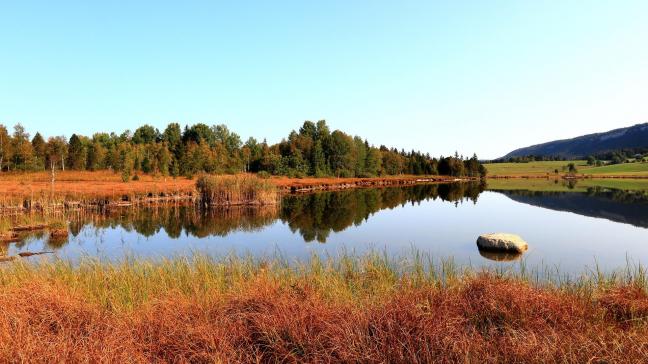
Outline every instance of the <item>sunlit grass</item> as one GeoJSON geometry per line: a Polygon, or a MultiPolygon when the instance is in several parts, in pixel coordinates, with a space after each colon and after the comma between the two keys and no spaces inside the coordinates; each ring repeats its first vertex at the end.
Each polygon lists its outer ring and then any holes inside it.
{"type": "Polygon", "coordinates": [[[523,261],[496,268],[461,266],[455,263],[453,259],[436,259],[416,251],[404,257],[391,257],[384,253],[377,252],[360,255],[344,253],[338,256],[321,257],[316,254],[305,260],[288,261],[278,255],[262,258],[247,256],[230,255],[217,258],[204,255],[170,258],[152,261],[144,259],[127,258],[119,262],[107,262],[94,258],[84,258],[78,263],[60,259],[50,260],[21,261],[5,265],[0,270],[0,287],[20,286],[31,280],[61,284],[71,290],[103,306],[119,310],[139,307],[151,298],[173,292],[186,296],[199,297],[216,293],[235,292],[252,280],[260,278],[271,280],[287,287],[299,281],[305,281],[331,299],[351,300],[357,297],[381,296],[392,292],[402,285],[412,286],[453,287],[484,273],[503,279],[512,279],[525,282],[537,287],[554,289],[589,297],[599,290],[619,286],[632,285],[648,291],[648,275],[643,265],[629,261],[625,267],[611,272],[604,272],[596,265],[578,275],[568,274],[547,266],[529,268],[523,261]]]}
{"type": "Polygon", "coordinates": [[[522,179],[514,178],[512,179],[491,179],[487,181],[487,188],[494,190],[522,190],[552,192],[585,192],[590,188],[605,188],[622,190],[627,191],[644,191],[648,190],[648,179],[609,179],[591,178],[567,181],[560,178],[538,179],[539,178],[529,179],[522,179]]]}
{"type": "Polygon", "coordinates": [[[648,175],[648,163],[636,162],[602,166],[598,167],[588,165],[586,161],[581,160],[575,161],[539,161],[524,163],[493,163],[485,164],[489,176],[555,176],[565,174],[565,167],[570,163],[575,163],[579,174],[594,175],[603,177],[610,176],[641,176],[648,175]]]}
{"type": "Polygon", "coordinates": [[[491,163],[485,164],[489,176],[508,175],[514,176],[517,175],[527,175],[531,176],[546,175],[555,175],[557,170],[559,174],[564,173],[563,167],[565,167],[570,163],[575,163],[579,171],[582,169],[588,168],[586,160],[578,160],[576,161],[542,161],[523,163],[491,163]]]}
{"type": "Polygon", "coordinates": [[[588,174],[601,175],[648,175],[648,163],[642,162],[634,162],[632,163],[624,163],[584,169],[582,173],[588,174]]]}
{"type": "Polygon", "coordinates": [[[404,257],[389,257],[384,253],[354,254],[289,261],[279,255],[262,258],[232,255],[216,258],[198,255],[155,261],[128,259],[111,264],[88,258],[77,264],[62,260],[8,263],[0,268],[0,361],[73,362],[434,362],[438,361],[459,362],[586,362],[595,357],[604,362],[641,362],[648,353],[648,299],[645,267],[631,263],[619,272],[604,273],[596,267],[576,277],[547,269],[530,269],[522,264],[513,269],[480,270],[456,265],[452,259],[436,260],[418,251],[404,257]]]}

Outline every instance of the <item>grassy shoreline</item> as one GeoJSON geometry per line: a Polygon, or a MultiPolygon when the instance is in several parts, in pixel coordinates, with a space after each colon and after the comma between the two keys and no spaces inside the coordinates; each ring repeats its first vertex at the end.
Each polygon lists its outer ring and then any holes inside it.
{"type": "Polygon", "coordinates": [[[496,163],[484,164],[488,171],[488,178],[533,178],[562,177],[567,175],[566,166],[570,163],[574,163],[577,169],[576,176],[580,178],[648,178],[648,163],[637,162],[600,166],[588,165],[586,161],[582,160],[576,160],[574,161],[538,161],[523,163],[496,163]]]}
{"type": "MultiPolygon", "coordinates": [[[[146,175],[139,175],[137,180],[124,183],[119,174],[106,171],[92,172],[67,171],[58,173],[56,181],[52,186],[49,175],[45,172],[19,173],[0,173],[0,207],[22,209],[26,203],[30,206],[41,205],[55,207],[71,207],[87,204],[129,203],[133,204],[142,203],[188,201],[195,200],[199,193],[196,187],[196,180],[183,177],[176,178],[146,175]]],[[[271,177],[267,179],[268,183],[276,186],[279,192],[286,193],[397,185],[406,185],[435,182],[440,183],[474,179],[434,175],[430,176],[417,176],[404,175],[370,178],[319,178],[311,177],[303,178],[271,177]]],[[[513,172],[501,174],[491,172],[487,178],[493,180],[501,178],[562,178],[564,174],[555,175],[547,172],[543,166],[539,172],[517,169],[513,172]]],[[[587,174],[584,170],[576,177],[591,179],[648,178],[648,174],[632,175],[603,175],[587,174]]],[[[536,163],[551,163],[550,170],[559,162],[534,162],[532,163],[513,163],[515,168],[536,163]]],[[[510,164],[502,163],[488,166],[505,166],[510,164]]]]}
{"type": "Polygon", "coordinates": [[[37,264],[13,263],[0,268],[0,361],[112,361],[145,362],[157,361],[230,362],[552,362],[637,362],[648,356],[648,301],[646,272],[640,265],[615,274],[590,273],[574,280],[555,279],[540,283],[532,273],[461,270],[449,261],[432,263],[421,257],[393,260],[376,253],[363,256],[324,260],[315,257],[294,266],[276,258],[260,259],[229,257],[216,259],[198,256],[154,262],[135,260],[112,264],[86,261],[77,266],[64,261],[37,264]]]}
{"type": "MultiPolygon", "coordinates": [[[[207,197],[211,204],[235,205],[240,204],[260,204],[260,201],[251,200],[239,190],[226,191],[227,188],[238,188],[242,184],[214,182],[230,180],[257,181],[253,183],[243,183],[272,193],[261,196],[264,205],[275,199],[271,186],[280,194],[337,190],[357,188],[411,185],[422,183],[439,183],[460,180],[455,178],[444,176],[393,176],[370,178],[295,178],[279,177],[261,178],[253,174],[223,175],[208,175],[203,186],[218,193],[207,193],[205,188],[201,189],[196,183],[202,179],[175,178],[146,175],[140,175],[137,180],[126,182],[121,181],[119,174],[106,171],[94,172],[67,171],[58,173],[56,182],[52,185],[46,172],[0,174],[0,214],[19,214],[28,211],[38,211],[49,212],[65,210],[92,209],[159,204],[197,203],[202,198],[207,197]]],[[[464,182],[473,179],[463,178],[464,182]]]]}

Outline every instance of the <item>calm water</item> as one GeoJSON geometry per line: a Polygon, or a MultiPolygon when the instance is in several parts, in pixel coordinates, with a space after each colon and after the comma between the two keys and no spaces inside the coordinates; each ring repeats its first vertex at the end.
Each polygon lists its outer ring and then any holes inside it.
{"type": "Polygon", "coordinates": [[[56,256],[76,260],[84,256],[98,256],[104,259],[120,259],[126,256],[155,258],[187,255],[196,252],[218,256],[234,252],[258,255],[280,254],[289,259],[304,258],[314,253],[335,255],[344,249],[361,253],[367,250],[384,250],[393,255],[407,255],[415,248],[441,258],[452,257],[456,262],[476,266],[503,266],[515,264],[522,258],[530,266],[556,266],[565,272],[578,272],[597,263],[606,270],[625,266],[627,258],[648,265],[648,193],[641,191],[630,192],[601,188],[590,188],[584,191],[546,192],[533,192],[525,190],[488,190],[486,186],[475,184],[450,184],[446,185],[423,185],[399,188],[365,189],[285,197],[280,208],[252,209],[238,209],[204,212],[188,207],[137,209],[125,209],[106,215],[87,217],[72,217],[69,239],[56,241],[35,234],[5,248],[9,254],[25,251],[54,250],[56,256]],[[481,254],[474,243],[481,233],[509,232],[521,235],[530,245],[530,250],[521,257],[481,254]]]}

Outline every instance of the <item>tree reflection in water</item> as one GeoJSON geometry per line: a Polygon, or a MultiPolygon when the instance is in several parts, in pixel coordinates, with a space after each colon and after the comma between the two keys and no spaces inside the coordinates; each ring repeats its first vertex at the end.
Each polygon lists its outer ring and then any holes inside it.
{"type": "MultiPolygon", "coordinates": [[[[150,237],[163,231],[170,237],[176,239],[185,235],[201,238],[212,236],[225,236],[236,231],[254,232],[279,221],[286,223],[293,233],[298,233],[306,241],[326,242],[331,232],[339,232],[353,225],[360,225],[372,215],[383,209],[390,209],[407,204],[417,204],[422,201],[439,199],[443,201],[458,203],[464,201],[476,202],[479,195],[484,189],[484,185],[477,183],[454,183],[452,184],[427,184],[403,187],[370,188],[299,195],[288,195],[284,197],[280,206],[250,207],[238,207],[204,210],[189,206],[174,206],[142,208],[126,208],[101,214],[79,214],[69,216],[71,237],[77,237],[85,229],[120,228],[129,232],[133,231],[145,237],[150,237]]],[[[47,244],[49,248],[56,249],[64,245],[68,239],[50,239],[47,244]]]]}

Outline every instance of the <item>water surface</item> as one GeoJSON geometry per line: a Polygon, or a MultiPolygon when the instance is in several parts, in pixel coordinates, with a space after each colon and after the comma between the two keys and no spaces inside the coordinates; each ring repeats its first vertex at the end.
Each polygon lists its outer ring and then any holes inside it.
{"type": "Polygon", "coordinates": [[[625,266],[628,258],[648,265],[648,189],[628,191],[612,188],[591,186],[577,188],[560,183],[554,190],[498,187],[490,188],[484,184],[432,184],[404,187],[365,189],[286,196],[278,208],[238,208],[226,210],[203,211],[190,207],[127,208],[104,215],[71,216],[69,239],[51,240],[44,234],[30,236],[5,248],[10,255],[25,251],[53,250],[58,257],[76,260],[85,255],[118,261],[126,256],[144,257],[152,259],[197,253],[221,256],[232,252],[261,256],[279,254],[290,260],[305,258],[314,253],[336,255],[345,250],[360,254],[368,250],[380,250],[396,256],[410,254],[413,249],[441,258],[453,258],[457,263],[475,266],[510,266],[522,260],[530,267],[551,266],[563,272],[580,272],[597,263],[601,269],[610,270],[625,266]],[[480,252],[475,243],[478,235],[489,232],[508,232],[518,234],[529,242],[530,250],[522,256],[496,255],[480,252]]]}

